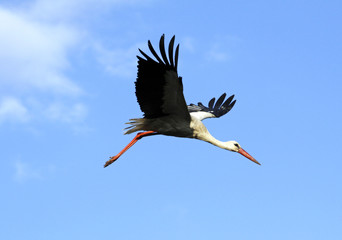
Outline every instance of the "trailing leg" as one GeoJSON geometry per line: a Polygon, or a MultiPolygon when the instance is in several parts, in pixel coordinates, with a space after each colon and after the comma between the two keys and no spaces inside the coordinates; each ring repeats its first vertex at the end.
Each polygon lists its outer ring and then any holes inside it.
{"type": "Polygon", "coordinates": [[[105,163],[104,167],[106,167],[113,163],[115,161],[125,152],[137,142],[137,141],[146,136],[148,136],[159,134],[157,133],[153,131],[145,131],[147,132],[142,132],[138,133],[128,145],[116,155],[112,157],[105,163]]]}

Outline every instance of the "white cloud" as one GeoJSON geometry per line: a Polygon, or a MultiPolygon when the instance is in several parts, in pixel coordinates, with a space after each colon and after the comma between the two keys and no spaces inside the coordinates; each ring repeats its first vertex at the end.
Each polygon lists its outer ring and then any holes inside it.
{"type": "MultiPolygon", "coordinates": [[[[70,51],[75,49],[80,41],[82,36],[79,31],[68,24],[38,19],[33,12],[43,10],[48,1],[33,1],[31,6],[25,5],[26,9],[18,7],[6,8],[0,7],[0,94],[9,96],[1,100],[0,107],[0,124],[6,121],[19,122],[23,122],[36,119],[43,119],[44,113],[51,103],[48,96],[58,96],[59,99],[66,99],[64,108],[68,112],[75,110],[73,101],[77,101],[78,97],[83,93],[83,89],[64,73],[72,66],[69,59],[70,51]],[[40,105],[33,105],[32,102],[41,102],[40,105]]],[[[60,114],[61,121],[72,121],[73,118],[81,119],[80,109],[76,109],[77,116],[73,116],[69,113],[67,117],[60,114]]],[[[82,109],[86,109],[83,105],[82,109]]]]}
{"type": "Polygon", "coordinates": [[[82,121],[85,117],[87,113],[87,109],[85,105],[81,103],[77,103],[72,105],[73,106],[68,106],[65,104],[58,102],[60,103],[53,103],[46,109],[45,114],[46,117],[52,120],[57,120],[63,122],[69,123],[73,123],[82,121]]]}
{"type": "Polygon", "coordinates": [[[44,179],[47,175],[51,175],[51,173],[55,172],[56,168],[54,165],[35,167],[28,163],[23,161],[16,161],[14,166],[15,170],[14,175],[14,180],[21,183],[30,180],[40,180],[44,179]]]}
{"type": "Polygon", "coordinates": [[[192,38],[190,37],[186,37],[182,39],[181,43],[181,47],[191,52],[194,52],[195,48],[195,40],[192,38]]]}
{"type": "Polygon", "coordinates": [[[82,90],[62,73],[68,65],[67,52],[77,41],[77,33],[74,31],[64,26],[46,24],[32,20],[15,12],[0,8],[0,84],[6,87],[17,88],[26,90],[36,89],[42,91],[51,91],[59,93],[74,94],[79,94],[82,90]]]}
{"type": "Polygon", "coordinates": [[[125,77],[131,77],[136,75],[136,71],[137,59],[136,57],[138,48],[143,48],[141,47],[145,45],[143,43],[135,44],[127,49],[117,49],[111,50],[105,49],[105,47],[98,43],[93,46],[97,55],[97,59],[99,63],[103,66],[106,71],[113,75],[125,77]]]}
{"type": "Polygon", "coordinates": [[[96,18],[104,13],[110,13],[111,7],[115,6],[148,2],[152,0],[63,0],[58,1],[42,0],[31,0],[15,5],[8,2],[7,7],[0,3],[0,96],[5,95],[12,99],[12,104],[8,99],[3,103],[0,118],[0,123],[5,120],[12,121],[22,119],[26,121],[43,120],[50,120],[68,123],[79,122],[87,116],[87,106],[80,101],[81,96],[86,96],[85,92],[79,84],[66,73],[74,68],[71,56],[75,53],[81,53],[85,48],[95,54],[95,59],[111,74],[123,76],[131,76],[135,75],[136,60],[135,56],[137,47],[135,45],[128,49],[122,49],[106,50],[101,43],[93,47],[93,42],[100,42],[86,25],[89,17],[96,18]]]}
{"type": "Polygon", "coordinates": [[[227,52],[226,54],[223,50],[221,50],[216,47],[211,47],[213,48],[209,50],[207,54],[209,60],[218,61],[226,61],[228,58],[227,52]]]}
{"type": "Polygon", "coordinates": [[[18,160],[15,164],[15,172],[14,177],[16,181],[21,182],[25,181],[29,179],[42,179],[42,177],[41,173],[37,170],[36,170],[31,167],[26,163],[19,161],[18,160]]]}
{"type": "Polygon", "coordinates": [[[5,97],[7,98],[3,98],[0,102],[0,123],[6,121],[11,121],[24,122],[28,120],[29,118],[28,111],[26,107],[21,103],[21,101],[15,98],[11,97],[5,97]]]}
{"type": "Polygon", "coordinates": [[[232,57],[232,50],[240,41],[241,40],[237,37],[235,36],[231,36],[227,35],[229,36],[216,36],[214,40],[206,54],[208,60],[211,61],[223,62],[231,59],[232,57]]]}
{"type": "Polygon", "coordinates": [[[56,1],[46,0],[37,0],[33,2],[30,11],[30,15],[34,16],[35,18],[47,21],[71,21],[75,18],[87,18],[95,16],[100,12],[102,13],[110,10],[112,6],[129,5],[134,5],[152,1],[153,0],[88,0],[60,0],[56,1]]]}

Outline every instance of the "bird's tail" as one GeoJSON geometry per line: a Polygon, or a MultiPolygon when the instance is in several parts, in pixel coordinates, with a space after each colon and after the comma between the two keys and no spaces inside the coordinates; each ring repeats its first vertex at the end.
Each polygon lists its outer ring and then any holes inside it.
{"type": "Polygon", "coordinates": [[[145,130],[144,127],[145,119],[141,118],[136,118],[134,119],[129,119],[130,122],[125,123],[128,124],[132,125],[130,126],[129,126],[123,130],[126,130],[124,134],[131,134],[131,133],[143,130],[145,130]]]}

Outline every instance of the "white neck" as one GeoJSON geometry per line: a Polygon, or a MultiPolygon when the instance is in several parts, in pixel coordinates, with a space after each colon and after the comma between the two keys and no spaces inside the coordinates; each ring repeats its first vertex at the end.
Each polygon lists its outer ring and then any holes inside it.
{"type": "Polygon", "coordinates": [[[227,149],[227,144],[224,142],[218,140],[212,136],[204,125],[201,121],[193,117],[192,118],[192,119],[190,127],[193,129],[194,133],[194,138],[196,138],[205,141],[223,149],[227,149]]]}
{"type": "Polygon", "coordinates": [[[227,146],[226,142],[221,142],[223,141],[218,140],[212,136],[208,131],[207,133],[202,135],[199,139],[205,141],[214,145],[223,149],[227,149],[227,146]]]}

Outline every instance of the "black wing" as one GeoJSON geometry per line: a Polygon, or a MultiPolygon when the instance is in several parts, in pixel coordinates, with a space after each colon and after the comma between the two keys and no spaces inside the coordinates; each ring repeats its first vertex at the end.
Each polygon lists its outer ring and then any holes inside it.
{"type": "Polygon", "coordinates": [[[161,36],[159,44],[160,52],[162,58],[160,58],[154,49],[150,41],[148,41],[148,46],[156,61],[139,49],[144,58],[137,56],[138,60],[138,72],[137,79],[135,83],[136,87],[136,96],[142,112],[144,112],[144,117],[149,119],[171,115],[184,118],[185,120],[190,121],[190,117],[183,94],[182,78],[178,77],[177,70],[179,45],[177,45],[174,59],[173,57],[174,49],[173,51],[175,36],[173,36],[168,47],[168,57],[165,50],[164,41],[164,35],[161,36]]]}
{"type": "Polygon", "coordinates": [[[209,101],[208,106],[208,107],[204,106],[200,101],[197,105],[191,104],[187,107],[190,114],[194,116],[201,120],[208,118],[218,118],[224,115],[230,111],[233,107],[235,104],[236,100],[233,101],[234,95],[230,96],[224,103],[225,96],[226,98],[226,93],[225,93],[220,96],[220,98],[215,102],[215,98],[213,98],[209,101]]]}

